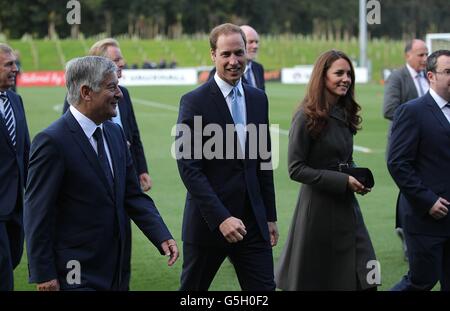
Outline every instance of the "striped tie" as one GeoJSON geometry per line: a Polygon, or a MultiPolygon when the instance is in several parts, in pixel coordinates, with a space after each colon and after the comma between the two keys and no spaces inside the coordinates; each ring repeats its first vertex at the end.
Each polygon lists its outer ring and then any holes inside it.
{"type": "Polygon", "coordinates": [[[1,92],[3,93],[0,93],[0,98],[3,102],[4,108],[4,116],[5,124],[13,145],[14,147],[16,144],[16,133],[15,128],[13,111],[9,100],[5,92],[1,92]]]}

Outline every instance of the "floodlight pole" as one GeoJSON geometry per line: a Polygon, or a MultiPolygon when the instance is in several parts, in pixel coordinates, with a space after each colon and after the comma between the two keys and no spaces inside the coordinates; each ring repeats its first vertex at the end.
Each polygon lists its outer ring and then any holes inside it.
{"type": "Polygon", "coordinates": [[[359,39],[360,53],[360,57],[359,66],[362,67],[367,67],[367,32],[366,11],[366,0],[359,0],[359,39]]]}

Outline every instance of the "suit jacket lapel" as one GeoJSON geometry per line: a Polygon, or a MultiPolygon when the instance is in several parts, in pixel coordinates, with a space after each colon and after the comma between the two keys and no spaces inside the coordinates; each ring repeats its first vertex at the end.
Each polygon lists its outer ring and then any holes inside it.
{"type": "Polygon", "coordinates": [[[447,119],[444,114],[435,101],[428,91],[428,93],[424,96],[426,96],[426,102],[428,106],[432,113],[439,122],[446,130],[448,135],[450,136],[450,123],[447,119]]]}
{"type": "Polygon", "coordinates": [[[104,172],[101,167],[96,153],[82,129],[81,127],[72,114],[69,108],[63,116],[71,132],[72,137],[79,146],[81,150],[94,170],[101,180],[110,195],[114,198],[112,191],[109,185],[104,172]]]}
{"type": "Polygon", "coordinates": [[[252,65],[252,72],[254,77],[255,83],[255,87],[257,88],[261,88],[261,84],[259,80],[260,75],[259,74],[257,66],[255,66],[255,62],[253,62],[252,65]]]}
{"type": "Polygon", "coordinates": [[[225,124],[234,124],[231,113],[230,112],[225,99],[214,79],[212,79],[207,83],[210,83],[210,86],[212,98],[218,110],[222,116],[224,121],[225,121],[225,124]]]}
{"type": "Polygon", "coordinates": [[[406,96],[411,99],[419,97],[419,95],[416,88],[415,83],[409,72],[408,68],[405,66],[403,71],[403,75],[404,81],[406,81],[408,89],[406,96]]]}
{"type": "Polygon", "coordinates": [[[112,137],[111,132],[111,126],[115,126],[114,124],[110,124],[107,120],[103,125],[103,129],[106,140],[108,145],[112,163],[114,174],[114,192],[116,195],[119,193],[119,189],[121,189],[120,180],[121,180],[118,176],[120,172],[118,165],[119,165],[119,159],[118,161],[119,151],[119,146],[117,140],[112,137]]]}

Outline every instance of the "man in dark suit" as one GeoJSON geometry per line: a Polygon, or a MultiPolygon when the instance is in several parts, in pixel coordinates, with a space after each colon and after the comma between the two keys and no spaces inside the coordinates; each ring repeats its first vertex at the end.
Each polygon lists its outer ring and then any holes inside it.
{"type": "MultiPolygon", "coordinates": [[[[113,122],[120,125],[124,132],[138,177],[143,191],[147,191],[151,189],[152,185],[152,180],[149,174],[143,147],[140,136],[140,132],[137,124],[131,99],[128,90],[122,86],[119,87],[123,95],[120,99],[116,109],[117,115],[111,119],[113,122]]],[[[115,63],[118,69],[116,74],[120,80],[122,70],[125,66],[125,62],[120,49],[119,43],[114,38],[105,38],[93,44],[88,54],[92,56],[100,56],[108,58],[115,63]]],[[[125,272],[124,278],[129,280],[131,275],[132,230],[130,220],[126,224],[125,251],[123,268],[125,272]]],[[[67,111],[69,104],[66,97],[64,104],[63,113],[67,111]]]]}
{"type": "Polygon", "coordinates": [[[182,231],[184,260],[181,278],[181,290],[207,290],[220,266],[227,256],[232,259],[242,290],[274,290],[272,247],[277,244],[278,234],[276,219],[275,199],[270,152],[270,137],[268,127],[268,101],[265,92],[241,83],[241,78],[245,69],[246,61],[245,36],[238,26],[231,24],[223,24],[213,29],[210,35],[211,56],[216,68],[215,77],[181,98],[178,122],[178,134],[176,142],[178,146],[177,161],[181,178],[188,191],[185,206],[182,231]],[[255,153],[265,143],[270,153],[265,157],[255,153]],[[213,128],[217,137],[216,143],[211,146],[210,135],[206,133],[213,128]],[[253,128],[253,136],[248,128],[253,128]],[[197,124],[200,119],[200,129],[197,124]]]}
{"type": "Polygon", "coordinates": [[[0,291],[13,290],[13,269],[19,264],[23,250],[23,226],[22,222],[23,200],[23,190],[26,182],[30,142],[23,104],[21,97],[8,89],[14,85],[17,71],[16,58],[12,49],[4,43],[0,43],[0,181],[0,291]]]}
{"type": "Polygon", "coordinates": [[[399,283],[394,286],[392,290],[431,290],[439,280],[441,284],[441,290],[450,291],[450,219],[448,215],[448,209],[450,205],[450,94],[450,50],[441,50],[433,53],[428,57],[427,66],[427,76],[430,82],[430,90],[424,96],[401,105],[395,113],[388,157],[388,168],[393,178],[400,189],[399,206],[406,244],[408,248],[409,272],[399,283]]]}
{"type": "MultiPolygon", "coordinates": [[[[405,51],[406,65],[400,69],[395,71],[391,74],[386,82],[384,96],[383,114],[385,118],[389,120],[388,141],[388,146],[390,137],[393,116],[396,110],[400,105],[418,97],[422,96],[429,90],[429,84],[425,74],[427,56],[428,52],[425,42],[417,38],[407,42],[405,46],[405,51]]],[[[396,231],[402,241],[405,259],[407,261],[407,247],[403,237],[403,227],[401,223],[401,217],[398,208],[398,200],[397,198],[396,215],[396,231]]]]}
{"type": "MultiPolygon", "coordinates": [[[[147,165],[142,142],[141,141],[140,134],[131,99],[128,91],[124,86],[119,86],[123,96],[119,101],[119,104],[117,110],[118,115],[111,120],[118,124],[123,128],[135,167],[138,175],[142,190],[147,191],[151,189],[153,183],[148,171],[147,165]]],[[[121,72],[125,65],[125,62],[120,49],[119,43],[115,39],[107,38],[96,42],[89,51],[88,55],[97,56],[102,56],[108,58],[114,62],[118,68],[117,74],[119,79],[121,78],[121,72]]],[[[63,113],[65,113],[69,106],[66,98],[65,100],[63,109],[63,113]]]]}
{"type": "MultiPolygon", "coordinates": [[[[247,25],[240,26],[246,37],[246,52],[247,64],[242,80],[245,83],[265,91],[264,69],[262,65],[256,61],[258,53],[259,47],[259,36],[255,29],[247,25]]],[[[216,67],[210,72],[208,80],[212,79],[214,76],[216,71],[216,67]]]]}
{"type": "Polygon", "coordinates": [[[141,191],[124,134],[120,127],[109,119],[116,116],[116,107],[122,94],[118,87],[117,68],[113,62],[103,57],[89,56],[69,61],[66,68],[67,99],[71,106],[63,116],[34,138],[31,148],[29,175],[25,196],[24,222],[29,264],[30,282],[37,283],[38,290],[77,289],[104,290],[127,290],[129,284],[122,267],[124,263],[127,215],[131,218],[154,245],[169,258],[169,266],[175,262],[178,256],[177,246],[151,199],[141,191]]]}

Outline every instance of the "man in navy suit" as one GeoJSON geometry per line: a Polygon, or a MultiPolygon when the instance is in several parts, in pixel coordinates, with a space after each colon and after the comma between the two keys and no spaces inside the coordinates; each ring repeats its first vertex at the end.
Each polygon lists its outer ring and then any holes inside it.
{"type": "MultiPolygon", "coordinates": [[[[123,95],[120,99],[116,109],[117,115],[111,120],[115,123],[119,124],[123,129],[135,168],[143,191],[147,191],[151,189],[152,185],[152,180],[148,172],[146,160],[138,126],[135,115],[131,99],[128,90],[122,86],[119,87],[123,95]]],[[[118,69],[116,74],[120,80],[122,74],[122,70],[125,66],[125,62],[120,49],[119,43],[114,38],[106,38],[95,42],[90,49],[88,54],[92,56],[100,56],[108,58],[115,63],[118,69]]],[[[125,252],[123,268],[125,271],[125,278],[129,279],[131,274],[131,265],[132,233],[130,221],[128,221],[126,225],[125,252]]],[[[66,97],[64,104],[63,113],[70,107],[66,97]]]]}
{"type": "Polygon", "coordinates": [[[23,227],[22,222],[23,200],[23,190],[26,182],[30,142],[23,104],[21,97],[8,89],[14,85],[17,72],[16,59],[14,52],[8,45],[0,42],[0,181],[0,291],[13,290],[13,269],[19,264],[23,250],[23,227]]]}
{"type": "MultiPolygon", "coordinates": [[[[247,64],[246,68],[242,77],[242,81],[247,84],[265,91],[265,87],[264,68],[260,63],[256,62],[257,57],[259,48],[259,36],[255,29],[248,25],[240,26],[246,37],[246,52],[247,64]]],[[[208,80],[212,79],[214,76],[216,71],[216,67],[210,72],[208,80]]]]}
{"type": "Polygon", "coordinates": [[[213,29],[210,35],[211,56],[216,68],[216,73],[213,79],[181,98],[176,141],[179,147],[177,155],[179,173],[187,190],[182,231],[184,260],[181,278],[181,290],[207,290],[220,266],[227,256],[232,259],[242,290],[274,290],[272,247],[277,243],[278,236],[272,166],[270,162],[270,137],[268,127],[268,101],[265,92],[241,83],[246,64],[246,46],[245,35],[238,26],[231,24],[223,24],[213,29]],[[250,156],[265,142],[269,152],[266,158],[260,155],[250,156]],[[211,146],[210,138],[213,127],[217,135],[224,134],[211,146]],[[245,134],[248,128],[253,128],[257,135],[245,134]],[[209,147],[214,155],[201,152],[209,147]],[[200,130],[197,123],[200,119],[201,125],[200,130]]]}
{"type": "Polygon", "coordinates": [[[388,159],[388,168],[394,180],[400,189],[399,206],[408,251],[409,271],[407,275],[391,289],[400,291],[415,290],[431,290],[439,280],[441,285],[441,290],[450,291],[450,219],[448,215],[448,209],[450,205],[450,61],[450,50],[438,50],[429,56],[427,62],[427,76],[430,83],[430,91],[422,97],[411,101],[398,107],[394,117],[388,159]]]}
{"type": "MultiPolygon", "coordinates": [[[[419,39],[414,39],[407,42],[404,49],[405,54],[406,64],[400,69],[395,71],[391,74],[386,82],[384,95],[383,116],[389,120],[388,141],[388,146],[391,133],[392,120],[396,110],[400,105],[423,95],[429,90],[429,84],[425,73],[428,50],[425,42],[419,39]]],[[[395,229],[402,242],[405,260],[407,260],[407,247],[404,240],[401,219],[398,208],[398,196],[397,196],[395,229]]]]}
{"type": "Polygon", "coordinates": [[[172,265],[178,257],[177,246],[151,199],[141,191],[124,134],[120,127],[109,120],[116,115],[116,107],[122,94],[118,86],[117,67],[111,60],[97,56],[89,56],[72,60],[66,66],[66,82],[70,107],[64,115],[35,137],[31,147],[29,174],[25,196],[24,224],[29,264],[30,282],[37,283],[38,290],[76,289],[105,290],[127,290],[129,284],[122,267],[124,263],[127,215],[131,218],[154,245],[169,258],[168,265],[172,265]]]}
{"type": "MultiPolygon", "coordinates": [[[[140,133],[136,119],[131,99],[128,91],[124,86],[119,86],[123,96],[119,101],[117,109],[117,116],[112,119],[112,121],[118,124],[123,128],[139,180],[143,191],[147,191],[150,190],[153,184],[152,180],[149,174],[142,142],[141,143],[140,133]]],[[[88,55],[97,56],[102,56],[108,58],[114,62],[118,68],[117,74],[119,79],[121,78],[122,70],[125,66],[125,62],[120,49],[119,43],[115,39],[107,38],[96,42],[90,49],[88,55]]],[[[65,113],[69,107],[69,104],[65,98],[63,113],[65,113]]]]}

